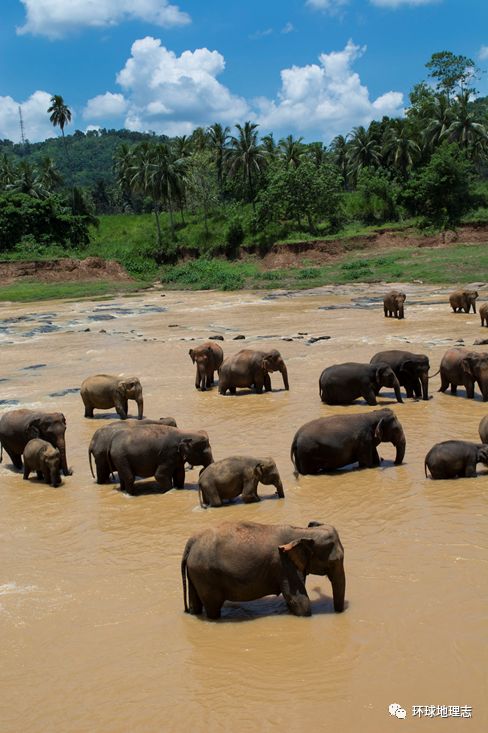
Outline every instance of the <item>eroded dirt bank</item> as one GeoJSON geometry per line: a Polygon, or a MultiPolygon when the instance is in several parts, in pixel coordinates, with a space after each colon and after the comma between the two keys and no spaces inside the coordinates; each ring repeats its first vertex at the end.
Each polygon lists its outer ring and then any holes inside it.
{"type": "MultiPolygon", "coordinates": [[[[380,733],[402,725],[406,729],[481,733],[488,730],[486,695],[487,473],[480,464],[480,478],[433,482],[424,477],[423,459],[432,443],[451,438],[477,440],[477,424],[488,411],[488,403],[437,392],[440,377],[431,379],[431,401],[396,403],[388,390],[380,393],[379,404],[394,409],[408,437],[405,463],[393,466],[394,446],[381,444],[382,468],[294,478],[289,455],[292,438],[300,424],[321,416],[372,411],[361,401],[350,407],[329,407],[319,402],[318,379],[323,367],[343,361],[368,361],[377,350],[403,347],[429,356],[434,373],[446,348],[487,336],[476,314],[452,314],[445,289],[407,284],[406,320],[384,319],[378,284],[293,293],[146,293],[127,300],[0,305],[0,412],[20,406],[63,411],[67,419],[67,454],[74,473],[56,490],[13,471],[5,454],[0,467],[0,636],[2,648],[0,714],[2,733],[151,733],[155,731],[301,733],[305,730],[380,733]],[[271,487],[260,486],[260,504],[237,503],[221,509],[200,510],[197,491],[198,468],[188,471],[186,489],[159,494],[150,480],[139,496],[127,497],[113,485],[95,485],[88,469],[87,446],[94,431],[116,415],[100,411],[93,420],[84,419],[78,385],[90,373],[138,374],[143,384],[146,416],[173,415],[182,427],[208,430],[216,460],[235,453],[274,456],[282,478],[286,499],[275,499],[271,487]],[[344,545],[347,581],[345,613],[334,615],[328,578],[309,576],[307,586],[312,602],[312,618],[291,617],[281,597],[228,605],[218,624],[184,614],[179,560],[189,534],[230,519],[302,525],[316,519],[336,525],[344,545]],[[221,335],[225,355],[246,347],[280,349],[288,366],[290,392],[283,391],[280,374],[272,374],[272,393],[228,396],[196,391],[189,347],[211,335],[221,335]],[[411,720],[412,705],[473,706],[473,720],[435,719],[398,723],[387,714],[390,703],[402,704],[411,720]]],[[[488,300],[488,287],[480,288],[480,300],[488,300]]]]}
{"type": "Polygon", "coordinates": [[[8,285],[15,281],[32,280],[39,282],[56,282],[105,280],[122,281],[127,281],[131,279],[123,267],[118,263],[112,260],[105,260],[100,257],[90,257],[83,259],[65,258],[46,261],[8,261],[0,262],[0,285],[8,285]]]}

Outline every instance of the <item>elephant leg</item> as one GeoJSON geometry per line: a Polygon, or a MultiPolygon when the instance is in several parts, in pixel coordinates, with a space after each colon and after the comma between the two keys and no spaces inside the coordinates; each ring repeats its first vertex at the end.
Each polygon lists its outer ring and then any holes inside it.
{"type": "Polygon", "coordinates": [[[476,465],[476,459],[475,459],[467,461],[465,468],[464,475],[464,476],[468,478],[476,478],[477,476],[476,465]]]}
{"type": "Polygon", "coordinates": [[[134,476],[128,461],[125,457],[123,457],[117,461],[117,469],[120,487],[120,491],[127,493],[132,495],[134,488],[134,476]]]}
{"type": "Polygon", "coordinates": [[[127,415],[128,407],[127,400],[122,400],[117,399],[114,406],[115,406],[116,411],[120,418],[124,420],[127,419],[127,415]]]}
{"type": "Polygon", "coordinates": [[[271,384],[271,379],[268,373],[265,373],[264,378],[264,387],[265,391],[269,392],[272,389],[271,384]]]}
{"type": "Polygon", "coordinates": [[[368,405],[373,406],[377,405],[378,403],[376,399],[376,395],[374,390],[371,386],[370,388],[365,390],[362,395],[363,399],[364,398],[368,405]]]}
{"type": "MultiPolygon", "coordinates": [[[[166,465],[160,464],[157,468],[155,474],[155,479],[158,484],[163,492],[166,492],[172,489],[173,483],[171,473],[166,465]]],[[[181,485],[177,488],[184,488],[181,485]]],[[[184,479],[183,484],[184,486],[184,479]]]]}
{"type": "Polygon", "coordinates": [[[466,393],[466,397],[469,399],[474,399],[474,381],[468,381],[465,383],[466,393]]]}
{"type": "Polygon", "coordinates": [[[94,409],[92,406],[88,405],[85,404],[85,409],[84,416],[87,418],[93,418],[94,414],[94,409]]]}
{"type": "Polygon", "coordinates": [[[3,447],[10,458],[14,467],[18,469],[22,469],[23,465],[22,459],[22,455],[9,448],[4,444],[3,447]]]}
{"type": "Polygon", "coordinates": [[[203,605],[201,600],[190,578],[188,578],[188,590],[189,610],[190,614],[197,615],[201,615],[203,611],[203,605]]]}
{"type": "MultiPolygon", "coordinates": [[[[180,458],[178,458],[172,474],[173,484],[176,488],[180,489],[184,488],[185,480],[185,466],[184,461],[180,458]]],[[[165,466],[164,469],[167,474],[167,469],[165,466]]]]}
{"type": "Polygon", "coordinates": [[[379,457],[376,449],[372,442],[367,442],[369,443],[364,443],[358,448],[357,458],[360,468],[370,468],[379,465],[379,457]]]}
{"type": "Polygon", "coordinates": [[[260,498],[257,493],[257,488],[258,482],[253,478],[249,478],[244,481],[242,492],[242,499],[244,503],[250,503],[259,502],[260,498]]]}
{"type": "Polygon", "coordinates": [[[201,489],[203,502],[207,505],[211,507],[222,507],[222,500],[218,492],[213,484],[209,485],[207,482],[204,486],[200,486],[201,489]]]}
{"type": "Polygon", "coordinates": [[[216,588],[211,588],[209,594],[201,595],[201,601],[206,612],[207,617],[212,620],[216,620],[220,618],[221,614],[221,609],[225,601],[225,599],[222,594],[219,594],[216,588]]]}
{"type": "Polygon", "coordinates": [[[457,384],[451,383],[451,395],[457,396],[457,384]]]}
{"type": "Polygon", "coordinates": [[[422,394],[421,383],[419,378],[417,378],[413,380],[413,392],[415,393],[415,397],[419,399],[421,398],[422,394]]]}
{"type": "Polygon", "coordinates": [[[448,389],[449,385],[449,380],[441,371],[441,384],[438,391],[440,392],[444,392],[448,389]]]}
{"type": "Polygon", "coordinates": [[[106,461],[107,460],[95,459],[96,472],[97,482],[99,484],[105,484],[110,482],[110,469],[106,461]]]}
{"type": "Polygon", "coordinates": [[[229,392],[231,395],[235,395],[236,393],[236,387],[233,385],[229,387],[229,392]]]}
{"type": "Polygon", "coordinates": [[[24,463],[23,480],[28,480],[30,474],[30,470],[24,463]]]}
{"type": "Polygon", "coordinates": [[[45,480],[45,477],[43,471],[39,470],[36,471],[37,479],[40,480],[45,480]]]}

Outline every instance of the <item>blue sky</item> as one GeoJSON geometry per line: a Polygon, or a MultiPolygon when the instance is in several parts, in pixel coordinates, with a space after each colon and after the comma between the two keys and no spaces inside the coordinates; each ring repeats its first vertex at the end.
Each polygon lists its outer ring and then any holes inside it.
{"type": "MultiPolygon", "coordinates": [[[[174,135],[189,134],[195,126],[220,122],[230,126],[248,119],[259,122],[262,135],[273,130],[276,138],[288,134],[329,143],[333,136],[385,115],[401,115],[413,85],[426,77],[425,63],[434,51],[447,50],[472,57],[482,69],[488,70],[488,0],[249,0],[237,3],[213,0],[3,0],[0,33],[0,139],[20,140],[18,108],[21,104],[26,136],[33,142],[55,135],[46,113],[51,95],[61,93],[74,115],[67,132],[102,127],[147,130],[174,135]]],[[[488,94],[488,73],[477,84],[482,94],[488,94]]]]}

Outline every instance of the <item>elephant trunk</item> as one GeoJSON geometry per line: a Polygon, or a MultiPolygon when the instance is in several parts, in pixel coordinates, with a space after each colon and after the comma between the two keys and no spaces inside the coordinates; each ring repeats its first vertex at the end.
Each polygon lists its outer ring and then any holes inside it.
{"type": "Polygon", "coordinates": [[[393,386],[397,402],[402,403],[403,403],[403,398],[402,400],[401,393],[400,384],[398,379],[395,374],[393,384],[393,386]]]}
{"type": "Polygon", "coordinates": [[[210,446],[209,448],[204,450],[202,456],[202,461],[201,465],[205,468],[209,465],[213,463],[214,461],[212,453],[210,446]]]}
{"type": "Polygon", "coordinates": [[[141,397],[136,400],[138,407],[138,418],[140,421],[143,417],[143,406],[144,408],[143,398],[141,397]]]}
{"type": "Polygon", "coordinates": [[[56,487],[60,485],[61,481],[60,473],[58,468],[52,468],[50,472],[50,482],[51,486],[56,487]]]}
{"type": "Polygon", "coordinates": [[[287,370],[285,363],[283,365],[280,369],[281,375],[282,373],[283,382],[285,390],[289,391],[289,386],[287,370]]]}
{"type": "Polygon", "coordinates": [[[334,609],[338,613],[344,611],[344,604],[346,580],[343,559],[335,561],[333,568],[327,573],[332,585],[334,609]]]}
{"type": "Polygon", "coordinates": [[[394,443],[396,450],[395,465],[400,465],[403,461],[405,455],[406,447],[406,441],[404,433],[402,432],[400,438],[394,443]]]}
{"type": "Polygon", "coordinates": [[[284,498],[284,491],[282,482],[278,478],[278,481],[274,484],[277,490],[277,494],[279,498],[284,498]]]}
{"type": "Polygon", "coordinates": [[[56,447],[60,450],[61,465],[62,469],[65,476],[71,475],[72,472],[69,469],[67,463],[66,450],[65,441],[64,437],[59,439],[56,447]]]}
{"type": "Polygon", "coordinates": [[[429,399],[428,392],[428,384],[429,380],[428,373],[429,372],[425,371],[421,373],[420,378],[422,390],[422,399],[426,401],[429,399]]]}

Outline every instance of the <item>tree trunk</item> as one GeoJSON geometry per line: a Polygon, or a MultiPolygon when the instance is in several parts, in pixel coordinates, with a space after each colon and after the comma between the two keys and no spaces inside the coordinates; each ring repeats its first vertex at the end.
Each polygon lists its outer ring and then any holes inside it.
{"type": "Polygon", "coordinates": [[[155,204],[154,209],[154,211],[156,219],[157,228],[158,248],[161,249],[162,247],[162,241],[160,224],[159,213],[159,208],[158,204],[155,204]]]}

